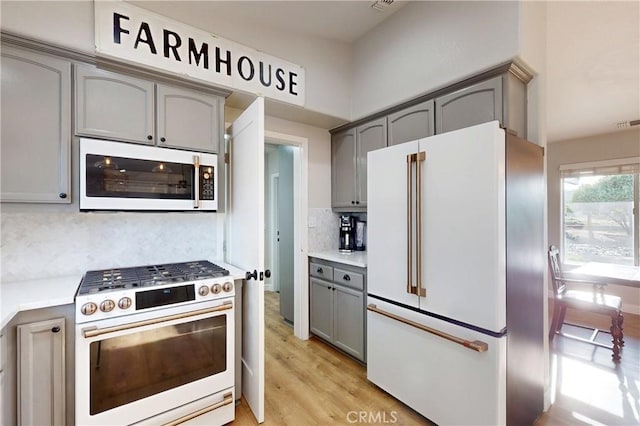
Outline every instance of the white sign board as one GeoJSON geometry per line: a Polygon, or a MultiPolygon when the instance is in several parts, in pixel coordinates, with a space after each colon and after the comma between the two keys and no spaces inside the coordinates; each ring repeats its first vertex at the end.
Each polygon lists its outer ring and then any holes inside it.
{"type": "Polygon", "coordinates": [[[187,25],[123,2],[97,1],[93,3],[95,8],[95,41],[97,54],[127,61],[205,81],[215,85],[243,91],[301,106],[305,104],[305,71],[302,67],[187,25]]]}

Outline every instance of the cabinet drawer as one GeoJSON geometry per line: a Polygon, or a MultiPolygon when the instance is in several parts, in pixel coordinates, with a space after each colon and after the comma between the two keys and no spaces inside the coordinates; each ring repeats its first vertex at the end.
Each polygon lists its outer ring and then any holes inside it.
{"type": "Polygon", "coordinates": [[[334,282],[350,287],[361,290],[363,290],[363,275],[361,274],[336,268],[335,269],[333,278],[334,282]]]}
{"type": "Polygon", "coordinates": [[[322,278],[328,280],[333,280],[333,268],[327,265],[310,262],[310,275],[313,276],[322,278]]]}

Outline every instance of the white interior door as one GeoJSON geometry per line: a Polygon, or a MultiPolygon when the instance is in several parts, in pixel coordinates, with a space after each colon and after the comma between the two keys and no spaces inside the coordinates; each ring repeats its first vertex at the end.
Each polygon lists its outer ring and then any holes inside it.
{"type": "Polygon", "coordinates": [[[251,278],[243,285],[242,328],[242,393],[259,423],[264,422],[264,281],[260,279],[264,269],[264,98],[257,98],[231,125],[226,132],[230,135],[230,155],[228,220],[226,262],[252,273],[257,271],[257,278],[251,278]]]}

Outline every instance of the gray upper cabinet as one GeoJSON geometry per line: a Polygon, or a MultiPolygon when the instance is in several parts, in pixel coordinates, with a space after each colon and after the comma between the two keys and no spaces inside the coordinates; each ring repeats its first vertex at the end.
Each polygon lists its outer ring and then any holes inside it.
{"type": "Polygon", "coordinates": [[[367,156],[368,152],[378,149],[383,148],[387,146],[387,118],[383,117],[357,127],[356,130],[356,147],[357,151],[356,160],[357,177],[356,207],[366,208],[367,200],[367,156]]]}
{"type": "Polygon", "coordinates": [[[348,208],[352,208],[355,203],[356,168],[355,163],[355,150],[356,140],[355,129],[349,129],[342,132],[332,135],[332,155],[331,159],[332,165],[332,207],[335,209],[348,208]]]}
{"type": "Polygon", "coordinates": [[[388,135],[387,142],[388,146],[390,146],[431,136],[435,134],[434,115],[435,101],[432,99],[391,114],[387,116],[388,135]]]}
{"type": "Polygon", "coordinates": [[[366,211],[367,197],[367,155],[370,151],[386,147],[387,141],[387,117],[382,117],[354,128],[345,130],[332,135],[332,208],[337,211],[349,212],[366,211]]]}
{"type": "Polygon", "coordinates": [[[75,66],[75,116],[76,120],[75,129],[77,135],[88,136],[141,143],[154,144],[154,82],[147,81],[98,69],[92,66],[75,66]]]}
{"type": "Polygon", "coordinates": [[[435,102],[436,114],[436,133],[443,133],[491,121],[498,120],[503,126],[516,132],[522,137],[526,137],[526,84],[510,73],[504,74],[437,98],[435,102]]]}
{"type": "Polygon", "coordinates": [[[1,167],[1,202],[12,202],[70,203],[71,84],[71,62],[49,56],[3,46],[2,50],[1,77],[1,136],[2,144],[1,167]]]}
{"type": "Polygon", "coordinates": [[[187,149],[206,152],[218,152],[221,138],[224,119],[224,98],[179,87],[169,86],[87,66],[77,66],[75,79],[76,91],[76,134],[80,136],[89,136],[121,141],[187,149]]]}
{"type": "Polygon", "coordinates": [[[158,145],[163,146],[192,149],[198,151],[217,152],[222,133],[224,108],[224,100],[220,97],[200,93],[186,89],[162,85],[157,85],[157,107],[158,145]]]}

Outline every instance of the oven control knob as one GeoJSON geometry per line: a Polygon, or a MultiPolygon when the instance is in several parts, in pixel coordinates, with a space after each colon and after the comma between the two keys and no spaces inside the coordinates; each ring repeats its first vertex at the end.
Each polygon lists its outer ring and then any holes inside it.
{"type": "Polygon", "coordinates": [[[209,292],[209,287],[207,286],[200,286],[198,290],[199,295],[202,296],[206,296],[209,292]]]}
{"type": "Polygon", "coordinates": [[[108,299],[101,302],[100,306],[100,310],[104,312],[108,312],[112,311],[115,307],[115,303],[112,300],[108,299]]]}
{"type": "Polygon", "coordinates": [[[121,309],[125,310],[129,308],[132,304],[132,300],[128,297],[122,297],[118,302],[118,307],[121,309]]]}
{"type": "Polygon", "coordinates": [[[233,283],[229,282],[225,282],[223,285],[223,290],[226,292],[230,292],[233,288],[233,283]]]}
{"type": "Polygon", "coordinates": [[[97,306],[94,302],[89,302],[82,305],[81,310],[82,314],[87,315],[91,315],[97,311],[97,306]]]}
{"type": "Polygon", "coordinates": [[[214,284],[211,288],[211,290],[213,294],[217,294],[221,292],[222,288],[223,287],[219,284],[214,284]]]}

